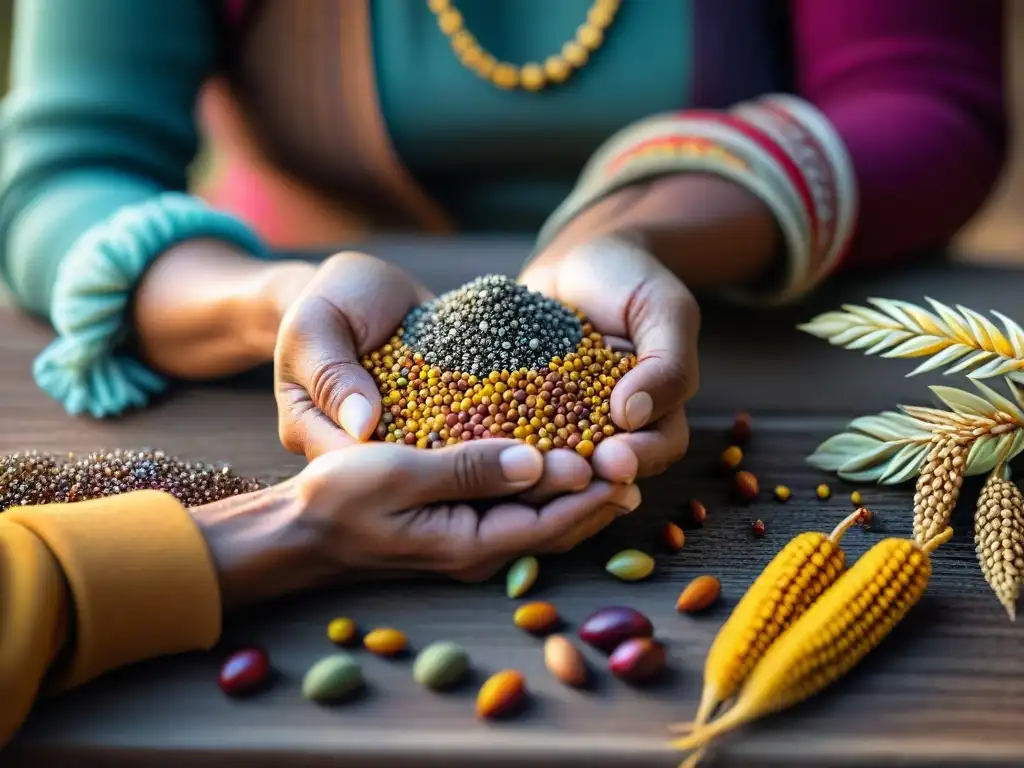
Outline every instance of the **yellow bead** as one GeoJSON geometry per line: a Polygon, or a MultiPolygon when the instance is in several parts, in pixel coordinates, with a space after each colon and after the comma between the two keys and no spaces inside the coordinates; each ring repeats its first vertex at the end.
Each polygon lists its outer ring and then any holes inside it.
{"type": "Polygon", "coordinates": [[[519,74],[515,67],[506,63],[498,63],[491,74],[492,82],[499,87],[505,89],[511,89],[516,87],[519,83],[519,74]]]}
{"type": "Polygon", "coordinates": [[[452,35],[461,29],[463,24],[463,19],[461,14],[455,9],[450,9],[438,14],[438,26],[445,35],[452,35]]]}
{"type": "Polygon", "coordinates": [[[574,67],[578,68],[584,66],[588,60],[589,54],[587,50],[575,40],[564,44],[562,51],[562,55],[565,60],[574,67]]]}
{"type": "Polygon", "coordinates": [[[451,48],[458,54],[464,54],[474,48],[478,48],[476,40],[472,34],[465,30],[460,30],[453,35],[451,39],[451,48]]]}
{"type": "Polygon", "coordinates": [[[521,84],[524,89],[534,91],[541,90],[546,83],[546,76],[543,68],[537,64],[528,64],[522,67],[520,74],[521,84]]]}
{"type": "Polygon", "coordinates": [[[600,47],[603,41],[603,32],[599,28],[589,24],[584,24],[578,28],[576,38],[577,42],[589,51],[593,51],[600,47]]]}
{"type": "Polygon", "coordinates": [[[438,14],[443,13],[451,8],[451,0],[428,0],[428,6],[433,13],[438,14]]]}
{"type": "Polygon", "coordinates": [[[479,61],[472,68],[478,75],[486,79],[491,78],[498,64],[497,60],[489,54],[481,50],[479,61]]]}
{"type": "Polygon", "coordinates": [[[357,628],[355,623],[351,618],[340,617],[333,620],[328,624],[327,631],[328,639],[333,643],[340,645],[346,645],[351,643],[356,637],[357,628]]]}
{"type": "Polygon", "coordinates": [[[589,23],[603,30],[607,28],[611,23],[614,17],[615,11],[604,5],[595,5],[588,13],[587,18],[589,23]]]}
{"type": "MultiPolygon", "coordinates": [[[[547,78],[556,83],[564,82],[569,77],[572,68],[565,59],[558,56],[551,56],[544,62],[544,68],[547,78]]],[[[553,361],[549,367],[554,370],[557,370],[557,366],[553,361]]]]}

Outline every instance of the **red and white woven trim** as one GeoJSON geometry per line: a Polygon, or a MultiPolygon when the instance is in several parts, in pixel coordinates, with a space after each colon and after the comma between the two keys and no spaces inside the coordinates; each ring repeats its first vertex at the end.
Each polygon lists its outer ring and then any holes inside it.
{"type": "Polygon", "coordinates": [[[574,191],[542,228],[538,249],[551,240],[572,218],[607,195],[636,181],[674,173],[705,172],[729,178],[757,195],[775,215],[785,239],[788,271],[784,289],[772,296],[732,293],[735,299],[773,304],[788,302],[806,293],[831,271],[849,246],[856,216],[856,188],[851,163],[837,134],[817,109],[793,97],[773,96],[742,104],[727,112],[697,110],[657,115],[631,125],[608,140],[585,167],[574,191]]]}

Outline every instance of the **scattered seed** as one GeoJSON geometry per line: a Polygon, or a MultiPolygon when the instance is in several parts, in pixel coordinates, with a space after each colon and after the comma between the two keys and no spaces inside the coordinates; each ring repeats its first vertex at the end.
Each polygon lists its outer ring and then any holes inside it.
{"type": "Polygon", "coordinates": [[[702,524],[706,520],[707,514],[706,508],[703,503],[696,499],[690,499],[689,506],[690,514],[693,521],[698,524],[702,524]]]}
{"type": "Polygon", "coordinates": [[[358,663],[347,653],[337,653],[321,659],[310,667],[303,679],[302,688],[303,696],[308,700],[316,702],[332,702],[344,699],[364,685],[364,679],[358,663]]]}
{"type": "Polygon", "coordinates": [[[786,485],[777,485],[774,490],[774,496],[777,501],[784,502],[788,501],[791,496],[791,491],[786,485]]]}
{"type": "Polygon", "coordinates": [[[645,553],[635,549],[626,549],[613,556],[607,563],[605,568],[607,572],[624,581],[636,581],[644,579],[653,572],[655,565],[653,558],[645,553]]]}
{"type": "Polygon", "coordinates": [[[509,598],[517,598],[523,596],[535,583],[539,573],[539,564],[535,556],[526,556],[518,560],[510,567],[506,579],[506,591],[509,598]]]}
{"type": "Polygon", "coordinates": [[[525,679],[521,673],[515,670],[503,670],[493,675],[484,682],[478,694],[476,708],[478,716],[482,718],[492,718],[501,717],[512,713],[519,708],[525,702],[526,694],[525,679]]]}
{"type": "Polygon", "coordinates": [[[757,538],[762,538],[765,534],[766,529],[765,524],[762,520],[758,519],[751,524],[751,528],[753,535],[757,538]]]}
{"type": "Polygon", "coordinates": [[[575,687],[582,687],[587,683],[589,676],[589,669],[583,656],[567,637],[561,635],[552,635],[545,641],[544,650],[544,658],[545,666],[554,677],[567,685],[575,687]]]}
{"type": "Polygon", "coordinates": [[[675,552],[681,550],[685,542],[685,532],[677,525],[667,521],[662,528],[662,538],[669,550],[675,552]]]}
{"type": "Polygon", "coordinates": [[[752,434],[752,422],[750,414],[742,411],[735,416],[731,433],[733,441],[739,445],[743,445],[748,442],[752,434]]]}
{"type": "Polygon", "coordinates": [[[378,655],[389,656],[397,655],[407,650],[407,638],[400,630],[389,628],[378,628],[369,632],[364,638],[363,642],[366,649],[378,655]]]}
{"type": "Polygon", "coordinates": [[[515,626],[532,634],[547,634],[555,628],[561,621],[558,611],[552,604],[545,602],[533,602],[521,606],[515,611],[513,619],[515,626]]]}
{"type": "Polygon", "coordinates": [[[826,500],[830,498],[832,492],[828,485],[823,483],[817,486],[816,493],[818,498],[822,500],[826,500]]]}
{"type": "Polygon", "coordinates": [[[226,695],[237,698],[252,695],[265,689],[270,681],[271,669],[269,658],[264,650],[256,648],[247,648],[235,652],[227,658],[221,668],[218,679],[218,685],[226,695]]]}
{"type": "Polygon", "coordinates": [[[649,618],[635,609],[623,606],[609,606],[596,611],[586,618],[578,631],[581,640],[595,648],[609,653],[625,640],[635,637],[651,637],[653,633],[653,626],[649,618]]]}
{"type": "Polygon", "coordinates": [[[705,575],[692,580],[678,597],[676,608],[679,613],[695,613],[705,610],[715,603],[720,595],[721,587],[719,580],[715,576],[705,575]]]}
{"type": "Polygon", "coordinates": [[[735,488],[740,497],[748,501],[755,499],[759,492],[759,485],[757,477],[752,473],[748,471],[738,471],[735,476],[735,488]]]}
{"type": "Polygon", "coordinates": [[[469,671],[469,658],[467,652],[458,644],[446,641],[431,644],[418,654],[413,666],[413,677],[418,684],[431,689],[439,690],[453,686],[462,680],[469,671]]]}
{"type": "Polygon", "coordinates": [[[722,453],[720,457],[720,465],[726,470],[732,470],[739,466],[743,458],[743,453],[740,447],[733,445],[726,448],[722,453]]]}
{"type": "Polygon", "coordinates": [[[858,491],[852,491],[850,498],[852,503],[856,506],[860,506],[862,503],[862,494],[858,491]]]}
{"type": "Polygon", "coordinates": [[[340,646],[344,646],[351,645],[357,638],[357,625],[352,619],[345,617],[334,618],[328,625],[327,630],[328,639],[333,643],[340,646]]]}
{"type": "Polygon", "coordinates": [[[608,664],[610,672],[620,679],[634,684],[648,682],[663,672],[666,666],[666,652],[663,644],[651,638],[633,638],[623,642],[613,652],[609,658],[608,664]]]}

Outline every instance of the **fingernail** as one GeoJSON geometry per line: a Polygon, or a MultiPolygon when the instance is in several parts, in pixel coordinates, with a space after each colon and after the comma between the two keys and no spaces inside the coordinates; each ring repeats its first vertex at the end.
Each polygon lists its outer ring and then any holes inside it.
{"type": "Polygon", "coordinates": [[[340,408],[339,419],[341,427],[353,437],[358,440],[372,428],[373,411],[369,402],[362,394],[354,393],[345,398],[340,408]]]}
{"type": "Polygon", "coordinates": [[[625,420],[628,431],[635,431],[640,429],[646,425],[650,418],[653,411],[653,401],[650,395],[645,392],[638,392],[629,397],[626,403],[625,410],[625,420]]]}
{"type": "Polygon", "coordinates": [[[528,445],[522,444],[505,449],[499,456],[500,465],[505,478],[509,482],[513,483],[534,482],[540,479],[543,473],[544,463],[541,453],[537,450],[528,445]]]}
{"type": "Polygon", "coordinates": [[[642,504],[642,495],[639,489],[636,485],[630,485],[617,493],[616,503],[625,510],[630,513],[636,510],[642,504]]]}

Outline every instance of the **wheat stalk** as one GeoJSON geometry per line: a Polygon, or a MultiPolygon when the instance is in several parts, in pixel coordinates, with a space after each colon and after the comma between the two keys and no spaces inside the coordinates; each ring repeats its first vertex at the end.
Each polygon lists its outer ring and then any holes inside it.
{"type": "Polygon", "coordinates": [[[803,331],[841,347],[887,358],[928,358],[906,376],[912,376],[928,371],[946,368],[945,374],[962,373],[975,380],[1005,375],[1015,381],[1024,382],[1024,328],[996,310],[991,312],[1003,325],[1002,329],[979,313],[959,305],[956,310],[926,296],[935,313],[908,302],[878,298],[867,299],[874,308],[844,304],[841,311],[826,312],[797,327],[803,331]]]}
{"type": "Polygon", "coordinates": [[[941,440],[950,440],[969,446],[964,468],[964,475],[976,475],[991,471],[1003,456],[1007,461],[1024,450],[1024,397],[1015,384],[1007,381],[1014,400],[1005,397],[978,380],[971,380],[980,395],[950,387],[934,386],[929,388],[950,410],[915,406],[899,406],[900,412],[889,411],[856,419],[848,424],[846,430],[825,440],[807,460],[811,465],[852,482],[874,482],[886,485],[899,484],[919,476],[935,443],[941,440]]]}

